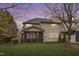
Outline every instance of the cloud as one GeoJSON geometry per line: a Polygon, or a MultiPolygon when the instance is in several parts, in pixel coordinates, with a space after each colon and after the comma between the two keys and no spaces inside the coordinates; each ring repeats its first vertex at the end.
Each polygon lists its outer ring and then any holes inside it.
{"type": "MultiPolygon", "coordinates": [[[[17,25],[18,29],[22,29],[23,25],[22,22],[23,22],[29,19],[36,18],[42,18],[46,17],[46,13],[45,15],[44,10],[47,10],[45,8],[35,7],[29,8],[31,7],[27,8],[22,8],[18,7],[10,9],[10,12],[14,12],[12,13],[17,15],[13,15],[16,17],[17,16],[19,18],[15,19],[14,19],[17,25]]],[[[22,6],[21,5],[21,7],[22,7],[22,6]]],[[[23,7],[24,7],[24,6],[23,5],[23,7]]]]}
{"type": "Polygon", "coordinates": [[[14,8],[12,11],[16,12],[15,13],[28,15],[40,14],[44,14],[43,10],[39,8],[29,9],[31,8],[27,9],[17,8],[14,8]]]}
{"type": "Polygon", "coordinates": [[[22,23],[27,20],[15,20],[16,23],[19,30],[21,30],[23,26],[23,24],[22,23]]]}

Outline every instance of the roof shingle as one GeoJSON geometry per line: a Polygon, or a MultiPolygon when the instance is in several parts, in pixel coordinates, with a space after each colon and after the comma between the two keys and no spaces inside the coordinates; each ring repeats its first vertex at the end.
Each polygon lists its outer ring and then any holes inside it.
{"type": "Polygon", "coordinates": [[[22,23],[25,24],[38,24],[42,22],[43,23],[56,23],[56,24],[60,22],[53,22],[53,21],[49,19],[39,18],[35,18],[30,20],[29,20],[25,22],[22,23]]]}

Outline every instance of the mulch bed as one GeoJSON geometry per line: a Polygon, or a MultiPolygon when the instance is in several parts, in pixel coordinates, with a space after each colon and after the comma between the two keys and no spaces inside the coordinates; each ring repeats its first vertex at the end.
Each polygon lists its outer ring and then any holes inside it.
{"type": "Polygon", "coordinates": [[[79,50],[79,45],[73,44],[67,45],[69,44],[63,44],[62,47],[67,50],[76,50],[74,49],[79,50]]]}

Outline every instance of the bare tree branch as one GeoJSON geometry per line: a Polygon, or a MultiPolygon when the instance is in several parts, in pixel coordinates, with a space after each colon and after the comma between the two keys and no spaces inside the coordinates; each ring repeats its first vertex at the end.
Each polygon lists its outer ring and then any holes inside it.
{"type": "Polygon", "coordinates": [[[0,9],[4,10],[2,9],[8,9],[13,8],[17,6],[21,5],[23,4],[14,4],[13,2],[13,5],[7,7],[1,8],[0,9]]]}
{"type": "Polygon", "coordinates": [[[77,20],[75,18],[79,9],[79,4],[71,3],[63,3],[59,4],[55,3],[57,4],[46,4],[44,5],[48,8],[49,12],[47,13],[49,13],[53,16],[57,18],[57,19],[61,21],[62,25],[65,25],[66,29],[67,27],[68,35],[68,42],[70,42],[71,36],[71,32],[73,29],[72,28],[74,23],[75,25],[76,26],[75,22],[76,24],[75,20],[77,20]],[[74,17],[74,21],[73,19],[74,17]]]}

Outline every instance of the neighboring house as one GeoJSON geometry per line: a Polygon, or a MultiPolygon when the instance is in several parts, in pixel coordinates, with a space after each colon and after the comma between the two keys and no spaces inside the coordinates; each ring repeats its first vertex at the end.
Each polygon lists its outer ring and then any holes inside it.
{"type": "MultiPolygon", "coordinates": [[[[40,18],[35,18],[30,20],[29,20],[25,22],[23,22],[22,36],[21,38],[22,40],[20,41],[25,43],[28,42],[55,42],[59,41],[59,35],[62,31],[63,33],[63,28],[61,22],[54,22],[53,20],[40,18]]],[[[76,35],[77,36],[75,41],[75,35],[72,35],[71,43],[72,42],[73,43],[77,41],[79,41],[78,34],[79,36],[79,32],[77,32],[76,35]]]]}

